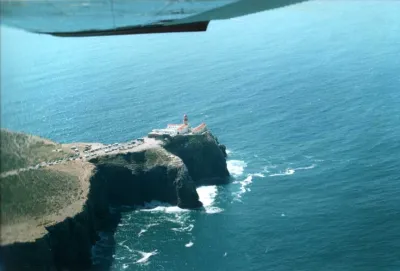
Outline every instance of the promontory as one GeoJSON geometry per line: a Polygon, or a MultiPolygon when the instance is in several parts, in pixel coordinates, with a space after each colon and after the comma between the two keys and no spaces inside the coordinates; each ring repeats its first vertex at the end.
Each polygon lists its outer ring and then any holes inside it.
{"type": "Polygon", "coordinates": [[[1,129],[1,258],[2,270],[89,270],[91,266],[91,248],[99,238],[98,233],[104,230],[115,229],[117,224],[110,214],[110,206],[140,206],[147,202],[155,200],[184,208],[202,209],[202,204],[196,191],[196,187],[204,185],[226,184],[229,180],[229,173],[227,169],[225,146],[220,144],[215,136],[202,124],[195,128],[189,127],[186,115],[182,125],[168,125],[166,129],[153,130],[148,136],[114,144],[88,143],[61,144],[31,135],[1,129]]]}

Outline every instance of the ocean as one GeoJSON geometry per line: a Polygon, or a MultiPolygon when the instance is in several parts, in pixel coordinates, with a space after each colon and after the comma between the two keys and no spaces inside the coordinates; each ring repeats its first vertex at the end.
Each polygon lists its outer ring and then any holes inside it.
{"type": "Polygon", "coordinates": [[[225,21],[212,22],[206,33],[194,33],[70,39],[31,34],[6,27],[1,27],[1,127],[43,136],[59,142],[94,142],[113,143],[141,137],[153,128],[164,127],[167,123],[179,122],[185,112],[194,126],[204,121],[229,151],[228,166],[233,179],[229,185],[200,187],[198,192],[205,207],[205,211],[189,211],[155,202],[150,203],[141,209],[126,208],[115,236],[103,232],[101,241],[93,248],[93,260],[97,267],[112,270],[259,270],[289,271],[296,270],[400,271],[400,1],[313,1],[308,3],[225,21]]]}

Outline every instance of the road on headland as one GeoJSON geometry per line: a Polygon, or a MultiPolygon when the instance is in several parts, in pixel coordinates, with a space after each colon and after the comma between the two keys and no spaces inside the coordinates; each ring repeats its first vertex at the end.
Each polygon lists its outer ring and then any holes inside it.
{"type": "Polygon", "coordinates": [[[40,169],[54,165],[61,164],[71,161],[77,160],[83,162],[96,157],[120,153],[139,152],[151,148],[155,148],[161,146],[162,142],[158,140],[152,138],[144,137],[143,140],[136,140],[130,141],[123,143],[116,143],[107,145],[99,143],[78,143],[64,144],[64,146],[73,146],[71,147],[77,150],[74,156],[69,158],[60,159],[52,161],[45,162],[32,166],[30,166],[9,171],[0,174],[1,179],[6,177],[19,174],[21,172],[40,169]],[[89,150],[86,151],[84,150],[86,146],[90,146],[89,150]]]}

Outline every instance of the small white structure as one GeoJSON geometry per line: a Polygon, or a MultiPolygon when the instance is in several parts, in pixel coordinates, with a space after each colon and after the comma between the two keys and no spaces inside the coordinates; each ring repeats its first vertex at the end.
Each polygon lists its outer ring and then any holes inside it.
{"type": "Polygon", "coordinates": [[[188,116],[185,114],[183,118],[183,123],[179,124],[168,124],[166,129],[154,129],[147,135],[151,138],[162,138],[166,136],[186,135],[187,134],[198,134],[202,133],[207,130],[206,124],[204,123],[200,124],[200,125],[193,129],[190,126],[188,116]]]}
{"type": "Polygon", "coordinates": [[[177,130],[177,134],[185,134],[189,133],[189,126],[186,124],[184,124],[180,126],[177,130]]]}

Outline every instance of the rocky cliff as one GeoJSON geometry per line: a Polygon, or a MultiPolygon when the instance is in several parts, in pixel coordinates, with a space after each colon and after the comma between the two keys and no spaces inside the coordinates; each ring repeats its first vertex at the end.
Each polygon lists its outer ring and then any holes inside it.
{"type": "Polygon", "coordinates": [[[218,139],[210,133],[209,132],[199,135],[183,136],[185,135],[178,136],[166,141],[163,147],[170,152],[181,158],[189,170],[189,174],[197,185],[226,184],[229,180],[229,174],[226,161],[226,146],[219,144],[218,139]]]}
{"type": "Polygon", "coordinates": [[[167,139],[159,144],[130,151],[125,151],[107,155],[100,155],[88,161],[94,166],[89,180],[90,186],[86,201],[79,212],[60,221],[46,225],[46,233],[31,241],[2,243],[1,252],[2,262],[6,270],[88,270],[91,266],[91,248],[98,238],[98,232],[104,230],[113,232],[118,224],[119,216],[112,217],[109,211],[109,205],[141,205],[152,200],[156,200],[169,203],[184,208],[197,208],[203,206],[196,191],[197,186],[207,184],[222,184],[228,181],[229,173],[227,169],[225,148],[210,132],[202,135],[179,136],[167,139]]]}
{"type": "Polygon", "coordinates": [[[104,156],[90,160],[98,167],[96,173],[93,177],[93,181],[101,180],[105,180],[109,199],[111,204],[116,205],[140,205],[153,200],[169,203],[173,205],[177,205],[182,208],[196,208],[202,206],[197,193],[195,184],[192,179],[186,166],[180,158],[168,152],[163,148],[152,148],[138,152],[118,154],[111,156],[104,156]]]}
{"type": "MultiPolygon", "coordinates": [[[[94,181],[92,176],[90,180],[90,189],[88,193],[86,201],[79,212],[72,216],[67,216],[62,221],[41,226],[45,227],[46,233],[35,240],[13,242],[3,245],[0,247],[2,270],[89,270],[91,266],[91,248],[98,238],[98,231],[115,228],[118,222],[113,220],[109,211],[109,204],[105,182],[104,180],[98,180],[94,181]]],[[[32,228],[25,231],[34,230],[36,225],[32,224],[32,228]]]]}

